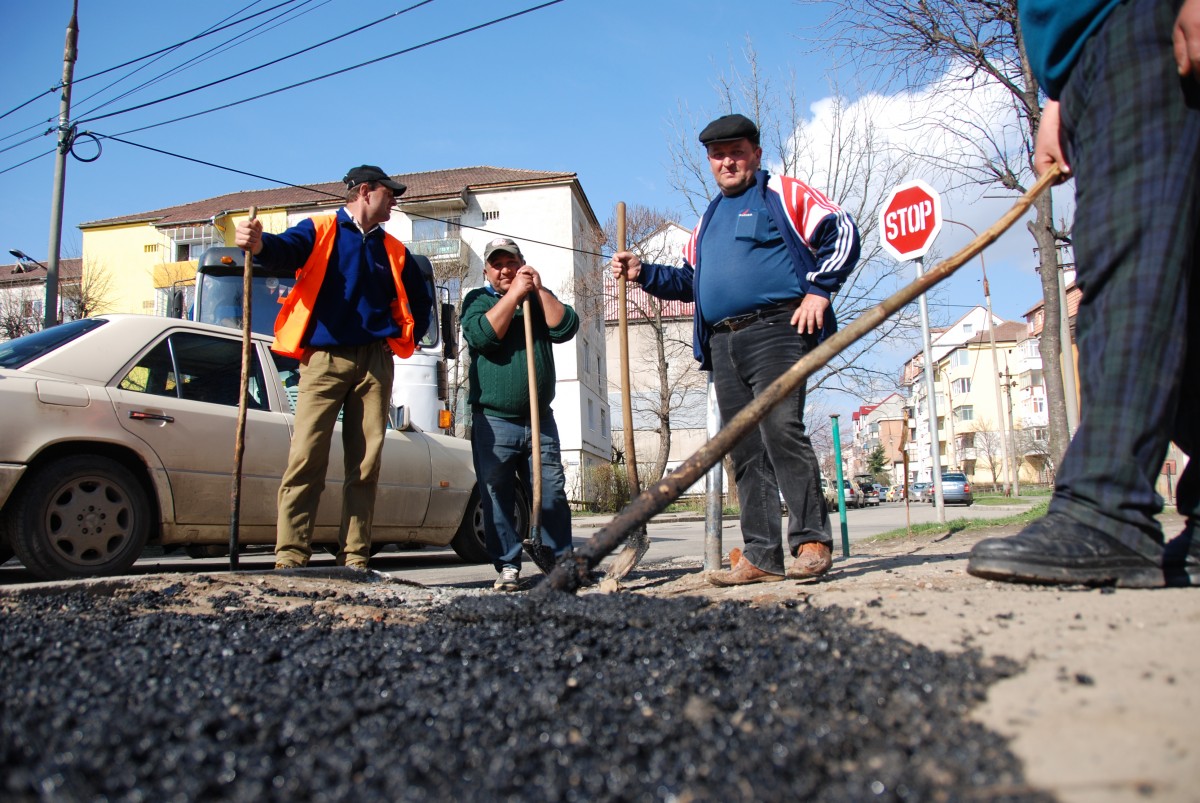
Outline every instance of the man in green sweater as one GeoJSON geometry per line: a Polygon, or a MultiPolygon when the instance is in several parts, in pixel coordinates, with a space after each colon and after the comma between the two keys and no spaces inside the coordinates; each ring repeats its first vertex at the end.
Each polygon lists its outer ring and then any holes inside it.
{"type": "Polygon", "coordinates": [[[557,384],[551,345],[571,340],[580,326],[577,313],[542,285],[540,274],[526,263],[518,246],[509,238],[497,238],[484,248],[486,286],[469,292],[463,302],[461,324],[471,357],[468,400],[472,411],[472,447],[475,469],[481,489],[486,545],[499,576],[493,587],[501,591],[518,590],[523,533],[518,533],[513,519],[516,480],[523,482],[531,499],[532,438],[526,345],[522,304],[527,297],[530,301],[540,425],[542,507],[541,518],[543,540],[557,556],[571,550],[571,524],[557,430],[550,405],[557,384]]]}

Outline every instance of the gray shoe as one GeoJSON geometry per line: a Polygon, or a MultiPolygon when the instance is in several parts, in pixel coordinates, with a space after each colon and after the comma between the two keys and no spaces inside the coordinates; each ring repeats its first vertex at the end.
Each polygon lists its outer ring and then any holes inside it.
{"type": "Polygon", "coordinates": [[[493,586],[494,590],[506,592],[517,591],[520,586],[519,575],[520,571],[518,566],[507,565],[502,568],[500,573],[493,586]]]}

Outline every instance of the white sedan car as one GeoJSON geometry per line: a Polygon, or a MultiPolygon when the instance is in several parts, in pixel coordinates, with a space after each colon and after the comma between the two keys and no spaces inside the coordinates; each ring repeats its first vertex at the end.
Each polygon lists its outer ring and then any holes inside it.
{"type": "MultiPolygon", "coordinates": [[[[0,407],[6,420],[0,439],[0,560],[15,554],[32,574],[57,580],[126,571],[147,544],[187,547],[190,554],[207,554],[229,544],[235,439],[242,345],[239,331],[172,318],[138,315],[107,315],[68,323],[0,344],[0,407]]],[[[449,546],[470,563],[487,561],[469,441],[413,430],[398,411],[398,428],[387,432],[372,534],[373,548],[389,543],[449,546]]],[[[298,361],[271,353],[268,338],[255,335],[249,380],[238,533],[240,545],[275,543],[276,499],[292,433],[298,361]]],[[[340,431],[335,433],[313,542],[336,543],[340,518],[343,469],[340,431]]]]}

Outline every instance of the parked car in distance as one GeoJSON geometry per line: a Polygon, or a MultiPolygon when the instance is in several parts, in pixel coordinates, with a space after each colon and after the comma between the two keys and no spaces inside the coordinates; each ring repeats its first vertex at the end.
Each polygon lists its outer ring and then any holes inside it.
{"type": "Polygon", "coordinates": [[[878,483],[876,483],[875,488],[879,496],[880,502],[890,501],[888,498],[888,494],[890,489],[889,486],[878,483]]]}
{"type": "MultiPolygon", "coordinates": [[[[965,474],[961,472],[943,472],[941,486],[945,504],[962,504],[969,507],[973,502],[973,496],[969,482],[965,474]]],[[[935,503],[935,498],[931,488],[929,492],[929,503],[935,503]]]]}
{"type": "Polygon", "coordinates": [[[931,483],[923,482],[915,482],[910,485],[910,491],[911,501],[918,502],[928,501],[925,495],[927,490],[931,487],[931,483]]]}
{"type": "MultiPolygon", "coordinates": [[[[64,579],[121,573],[133,564],[147,544],[184,548],[192,556],[209,556],[229,542],[233,451],[240,392],[242,341],[240,332],[224,327],[150,315],[104,315],[70,322],[0,344],[0,405],[7,416],[0,442],[0,559],[17,555],[28,570],[42,579],[64,579]]],[[[415,429],[401,407],[386,434],[373,525],[373,548],[393,543],[450,546],[467,562],[486,562],[482,518],[469,441],[415,429]]],[[[270,336],[252,336],[239,516],[239,543],[269,545],[275,542],[276,499],[292,436],[298,361],[269,351],[270,336]]],[[[314,532],[314,545],[337,544],[344,472],[341,433],[334,431],[325,488],[314,532]]],[[[527,509],[518,501],[519,529],[527,526],[527,509]]]]}
{"type": "Polygon", "coordinates": [[[893,485],[888,488],[887,501],[894,502],[903,501],[904,497],[904,485],[893,485]]]}
{"type": "MultiPolygon", "coordinates": [[[[850,480],[843,479],[843,492],[845,500],[845,504],[847,508],[860,508],[864,506],[864,496],[861,490],[856,487],[850,480]]],[[[838,510],[838,500],[836,490],[836,481],[829,483],[829,493],[826,498],[828,510],[832,512],[838,510]]]]}
{"type": "Polygon", "coordinates": [[[858,486],[862,494],[862,499],[861,506],[872,505],[877,507],[880,503],[880,497],[874,483],[866,482],[861,482],[858,486]]]}

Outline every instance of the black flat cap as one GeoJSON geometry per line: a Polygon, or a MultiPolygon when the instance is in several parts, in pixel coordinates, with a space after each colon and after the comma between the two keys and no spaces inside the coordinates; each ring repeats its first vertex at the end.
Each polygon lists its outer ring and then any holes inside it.
{"type": "Polygon", "coordinates": [[[392,190],[397,198],[406,191],[406,185],[392,180],[381,168],[371,165],[363,165],[350,169],[343,180],[347,184],[347,189],[351,189],[360,184],[370,182],[380,184],[392,190]]]}
{"type": "Polygon", "coordinates": [[[759,131],[754,122],[740,114],[730,114],[718,118],[707,125],[699,135],[699,142],[706,146],[713,142],[743,139],[748,139],[757,147],[760,141],[759,131]]]}

